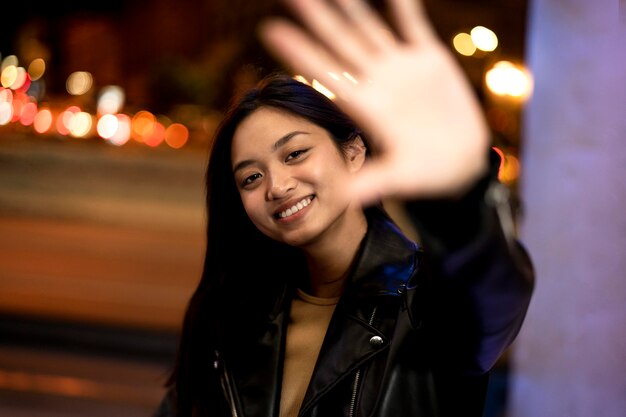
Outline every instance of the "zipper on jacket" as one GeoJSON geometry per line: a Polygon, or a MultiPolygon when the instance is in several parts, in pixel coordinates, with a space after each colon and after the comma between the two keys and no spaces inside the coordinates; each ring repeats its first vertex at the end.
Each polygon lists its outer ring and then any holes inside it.
{"type": "MultiPolygon", "coordinates": [[[[355,416],[358,394],[358,390],[360,385],[361,369],[358,369],[356,373],[353,385],[353,389],[351,398],[349,416],[353,417],[355,416]]],[[[377,310],[377,305],[373,310],[370,318],[368,322],[369,325],[372,326],[374,321],[377,310]]]]}
{"type": "Polygon", "coordinates": [[[225,397],[229,405],[232,417],[239,417],[240,415],[238,412],[235,400],[234,391],[224,362],[220,356],[220,352],[216,350],[215,355],[214,368],[221,372],[220,378],[221,386],[225,397]]]}

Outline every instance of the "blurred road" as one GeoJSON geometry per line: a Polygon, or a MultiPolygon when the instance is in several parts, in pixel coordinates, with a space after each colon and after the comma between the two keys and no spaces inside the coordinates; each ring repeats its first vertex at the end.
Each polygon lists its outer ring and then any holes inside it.
{"type": "Polygon", "coordinates": [[[87,143],[75,139],[64,142],[25,137],[9,138],[0,136],[0,311],[50,316],[66,319],[173,329],[178,326],[184,305],[199,276],[204,248],[204,197],[203,182],[205,155],[201,152],[154,149],[139,145],[117,148],[101,143],[87,143]]]}
{"type": "Polygon", "coordinates": [[[149,416],[163,394],[162,384],[171,364],[174,341],[186,303],[200,275],[204,248],[204,176],[206,152],[196,149],[175,150],[131,144],[118,148],[92,140],[40,138],[0,130],[0,417],[149,416]]]}

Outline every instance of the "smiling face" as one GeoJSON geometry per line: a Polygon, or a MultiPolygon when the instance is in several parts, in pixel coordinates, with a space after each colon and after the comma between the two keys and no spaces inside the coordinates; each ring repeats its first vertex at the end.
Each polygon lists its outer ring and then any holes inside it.
{"type": "Polygon", "coordinates": [[[325,129],[305,119],[271,107],[261,107],[244,119],[237,128],[233,137],[231,160],[234,176],[246,213],[257,228],[272,239],[302,248],[321,242],[340,242],[345,235],[362,234],[362,209],[348,199],[341,184],[362,166],[365,156],[365,149],[358,138],[342,153],[325,129]]]}

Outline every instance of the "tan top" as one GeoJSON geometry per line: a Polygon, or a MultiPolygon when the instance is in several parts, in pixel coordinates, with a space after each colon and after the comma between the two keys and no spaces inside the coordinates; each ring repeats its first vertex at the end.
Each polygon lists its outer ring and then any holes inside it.
{"type": "Polygon", "coordinates": [[[298,289],[296,296],[292,301],[287,333],[282,385],[280,407],[280,417],[296,417],[300,409],[329,323],[339,298],[320,298],[309,295],[298,289]]]}

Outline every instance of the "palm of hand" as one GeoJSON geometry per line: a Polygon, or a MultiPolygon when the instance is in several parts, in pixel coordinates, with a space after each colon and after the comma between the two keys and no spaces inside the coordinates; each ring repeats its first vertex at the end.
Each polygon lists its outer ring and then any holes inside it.
{"type": "MultiPolygon", "coordinates": [[[[291,24],[277,22],[266,27],[265,38],[270,48],[295,69],[323,83],[337,95],[337,104],[361,126],[371,140],[376,157],[363,168],[348,187],[363,203],[390,196],[409,198],[442,197],[458,195],[467,189],[485,169],[488,134],[480,106],[460,68],[448,51],[434,35],[423,15],[411,9],[410,0],[397,0],[393,5],[400,29],[404,28],[404,41],[395,39],[377,16],[367,9],[365,19],[355,22],[341,19],[338,11],[306,1],[293,2],[297,13],[303,14],[310,30],[327,43],[316,40],[291,24]],[[327,22],[344,25],[337,32],[327,22]],[[352,77],[340,76],[346,70],[352,77]]],[[[345,10],[347,2],[354,5],[354,0],[336,0],[345,10]]]]}

